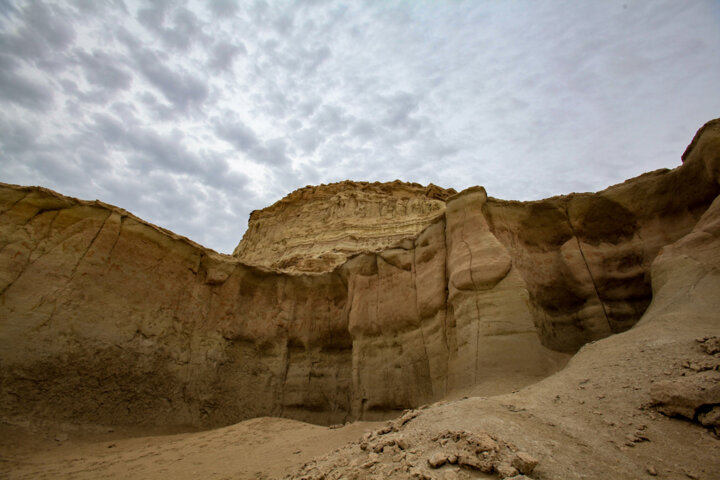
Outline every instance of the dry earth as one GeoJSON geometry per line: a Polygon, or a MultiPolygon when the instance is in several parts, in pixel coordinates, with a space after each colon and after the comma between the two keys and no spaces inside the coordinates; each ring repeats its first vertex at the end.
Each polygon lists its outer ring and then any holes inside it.
{"type": "Polygon", "coordinates": [[[251,217],[250,228],[233,257],[218,254],[100,202],[85,202],[33,187],[1,186],[0,204],[0,478],[363,478],[704,479],[720,479],[720,120],[701,128],[676,169],[652,172],[594,194],[578,194],[525,203],[491,199],[480,186],[455,194],[431,185],[347,183],[303,189],[251,217]],[[342,216],[325,231],[306,227],[335,215],[342,216]]]}
{"type": "Polygon", "coordinates": [[[340,428],[332,429],[280,418],[262,417],[219,429],[189,433],[152,432],[145,428],[109,428],[47,425],[21,426],[3,425],[1,446],[3,455],[0,474],[9,479],[52,479],[63,478],[86,479],[108,478],[127,479],[150,478],[195,479],[263,479],[278,478],[314,457],[325,454],[371,430],[376,425],[369,422],[360,422],[340,428]]]}

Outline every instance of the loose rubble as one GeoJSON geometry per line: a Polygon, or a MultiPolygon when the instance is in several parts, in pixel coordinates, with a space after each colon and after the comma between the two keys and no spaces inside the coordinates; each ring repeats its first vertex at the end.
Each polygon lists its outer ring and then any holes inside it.
{"type": "MultiPolygon", "coordinates": [[[[446,430],[433,436],[409,435],[404,430],[406,425],[420,414],[417,410],[408,410],[397,419],[376,430],[365,435],[360,441],[345,448],[342,456],[328,456],[317,459],[305,465],[296,475],[285,477],[289,480],[327,480],[345,478],[372,478],[425,479],[446,478],[437,476],[437,471],[452,472],[478,472],[497,475],[502,479],[530,479],[530,475],[540,462],[527,452],[520,451],[513,445],[486,432],[473,432],[458,430],[446,430]],[[345,458],[344,465],[331,459],[345,458]],[[342,474],[337,471],[342,466],[342,474]]],[[[447,478],[457,478],[451,472],[447,478]]]]}
{"type": "Polygon", "coordinates": [[[707,356],[701,360],[687,361],[683,362],[682,366],[685,370],[680,377],[655,383],[650,390],[653,405],[662,413],[671,417],[683,417],[713,430],[716,435],[720,435],[720,337],[712,336],[695,339],[701,350],[707,356]]]}

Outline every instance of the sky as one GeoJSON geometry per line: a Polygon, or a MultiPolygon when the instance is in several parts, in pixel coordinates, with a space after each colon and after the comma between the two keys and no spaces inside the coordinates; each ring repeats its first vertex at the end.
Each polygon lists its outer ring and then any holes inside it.
{"type": "Polygon", "coordinates": [[[69,196],[111,203],[220,252],[230,253],[242,237],[251,211],[270,205],[299,187],[349,179],[359,181],[408,181],[461,189],[480,184],[495,198],[529,200],[573,192],[596,191],[653,169],[674,167],[700,125],[720,115],[720,0],[486,1],[180,1],[80,0],[72,2],[0,0],[0,182],[44,186],[69,196]]]}

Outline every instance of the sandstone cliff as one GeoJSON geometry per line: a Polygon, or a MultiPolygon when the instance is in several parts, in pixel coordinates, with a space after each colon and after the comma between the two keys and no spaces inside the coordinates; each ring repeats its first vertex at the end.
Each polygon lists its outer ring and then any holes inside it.
{"type": "Polygon", "coordinates": [[[248,264],[259,265],[290,272],[326,272],[345,262],[347,257],[357,253],[380,251],[396,244],[404,239],[414,237],[442,214],[445,207],[444,200],[456,191],[452,189],[446,190],[431,184],[427,187],[397,181],[389,183],[345,182],[305,187],[294,192],[267,208],[252,212],[246,233],[232,255],[248,264]]]}
{"type": "MultiPolygon", "coordinates": [[[[517,473],[528,474],[537,479],[623,479],[652,478],[714,480],[720,471],[720,317],[720,196],[716,198],[688,233],[659,251],[650,269],[653,300],[639,322],[630,330],[584,346],[561,372],[513,394],[438,402],[426,408],[411,410],[360,438],[300,466],[288,479],[356,478],[530,478],[517,473]]],[[[705,132],[684,162],[688,165],[699,160],[718,183],[720,179],[720,135],[709,136],[705,132]]]]}
{"type": "Polygon", "coordinates": [[[713,122],[699,133],[680,168],[647,174],[595,194],[576,194],[534,202],[509,202],[489,198],[480,186],[455,194],[438,188],[401,184],[346,184],[302,189],[265,211],[253,213],[249,230],[233,256],[219,254],[101,202],[78,201],[44,189],[1,185],[0,196],[0,410],[3,417],[26,415],[102,423],[225,424],[260,415],[284,416],[320,423],[336,423],[355,418],[378,418],[466,389],[481,394],[497,393],[498,379],[509,379],[500,391],[508,391],[544,377],[564,364],[565,356],[555,351],[573,352],[585,343],[629,328],[642,316],[652,297],[650,265],[662,249],[690,233],[720,191],[720,133],[713,122]],[[323,218],[326,229],[312,228],[302,215],[323,218]],[[378,215],[399,220],[390,227],[379,226],[378,215]]]}

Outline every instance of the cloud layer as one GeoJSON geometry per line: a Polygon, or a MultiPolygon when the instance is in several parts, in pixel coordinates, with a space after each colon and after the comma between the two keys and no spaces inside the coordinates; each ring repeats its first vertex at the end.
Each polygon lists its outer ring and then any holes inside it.
{"type": "Polygon", "coordinates": [[[678,165],[681,153],[700,124],[720,115],[720,4],[712,1],[500,2],[312,2],[178,1],[132,2],[123,0],[58,2],[0,0],[0,182],[42,185],[79,198],[99,198],[222,252],[231,252],[243,234],[250,211],[268,205],[298,187],[347,179],[388,181],[396,179],[460,188],[483,184],[492,196],[511,199],[535,199],[572,191],[594,191],[649,170],[678,165]]]}

